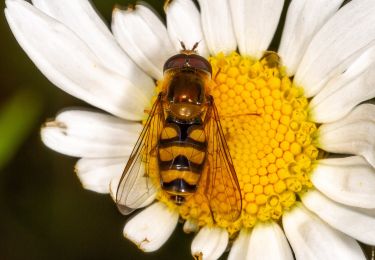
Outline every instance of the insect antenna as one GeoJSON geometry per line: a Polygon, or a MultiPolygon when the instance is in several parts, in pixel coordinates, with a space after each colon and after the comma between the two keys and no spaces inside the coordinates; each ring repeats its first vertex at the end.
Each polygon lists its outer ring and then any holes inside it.
{"type": "Polygon", "coordinates": [[[197,52],[197,50],[196,50],[200,42],[201,41],[196,42],[193,46],[192,49],[187,49],[186,46],[183,41],[180,40],[179,43],[180,41],[181,49],[182,47],[181,53],[190,54],[196,54],[197,52]]]}
{"type": "Polygon", "coordinates": [[[186,47],[183,41],[180,40],[180,44],[183,51],[186,51],[186,47]]]}
{"type": "Polygon", "coordinates": [[[197,42],[194,44],[192,49],[190,50],[194,52],[195,52],[200,42],[199,40],[198,42],[197,42]]]}

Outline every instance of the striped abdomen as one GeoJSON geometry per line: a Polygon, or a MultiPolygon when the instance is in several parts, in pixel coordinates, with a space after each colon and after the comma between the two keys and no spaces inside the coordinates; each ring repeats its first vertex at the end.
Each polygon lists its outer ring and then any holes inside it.
{"type": "Polygon", "coordinates": [[[159,168],[161,179],[161,185],[164,190],[171,195],[171,198],[178,204],[185,202],[185,197],[192,194],[196,191],[198,182],[199,182],[205,161],[206,148],[205,135],[200,119],[190,123],[181,123],[169,118],[166,125],[162,131],[158,147],[158,152],[159,168]]]}

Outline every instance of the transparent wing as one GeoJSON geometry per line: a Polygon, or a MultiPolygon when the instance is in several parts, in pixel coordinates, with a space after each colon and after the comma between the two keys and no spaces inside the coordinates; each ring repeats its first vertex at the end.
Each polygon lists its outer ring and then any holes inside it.
{"type": "Polygon", "coordinates": [[[156,185],[156,181],[151,180],[150,172],[154,171],[153,176],[158,176],[157,161],[157,153],[156,149],[159,137],[165,121],[161,98],[162,94],[159,95],[152,108],[150,114],[125,167],[118,186],[116,196],[116,203],[121,213],[126,215],[131,213],[131,212],[152,202],[155,197],[157,188],[156,185]]]}
{"type": "Polygon", "coordinates": [[[223,220],[232,221],[236,220],[240,216],[242,207],[241,191],[233,164],[220,122],[218,111],[211,96],[205,118],[205,131],[208,145],[207,150],[207,164],[208,170],[206,174],[208,175],[201,179],[206,181],[206,195],[215,221],[223,220]]]}

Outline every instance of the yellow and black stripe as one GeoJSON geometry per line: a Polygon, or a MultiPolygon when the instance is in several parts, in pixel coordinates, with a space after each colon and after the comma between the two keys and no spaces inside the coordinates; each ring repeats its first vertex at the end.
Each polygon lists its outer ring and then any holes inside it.
{"type": "Polygon", "coordinates": [[[202,173],[205,161],[207,147],[205,135],[201,120],[200,118],[187,122],[182,122],[170,117],[166,121],[166,125],[162,131],[158,146],[158,154],[159,168],[161,179],[161,185],[164,190],[171,195],[171,197],[178,205],[184,202],[186,197],[194,193],[195,192],[202,173]]]}

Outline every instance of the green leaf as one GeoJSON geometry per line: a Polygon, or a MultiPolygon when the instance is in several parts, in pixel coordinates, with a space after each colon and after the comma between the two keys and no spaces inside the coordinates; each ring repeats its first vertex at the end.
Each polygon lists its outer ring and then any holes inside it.
{"type": "Polygon", "coordinates": [[[42,111],[42,104],[40,96],[28,89],[24,89],[19,91],[12,97],[0,106],[0,169],[2,169],[6,164],[15,154],[19,148],[32,131],[33,127],[39,124],[38,119],[42,111]]]}

